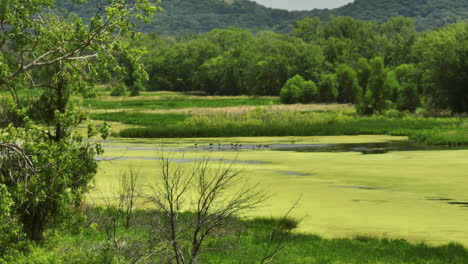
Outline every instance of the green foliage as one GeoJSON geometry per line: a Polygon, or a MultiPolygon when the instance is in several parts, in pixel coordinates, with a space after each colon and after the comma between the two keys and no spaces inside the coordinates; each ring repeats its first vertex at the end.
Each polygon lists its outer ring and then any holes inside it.
{"type": "Polygon", "coordinates": [[[338,90],[339,84],[337,78],[335,74],[330,74],[326,75],[322,75],[321,78],[319,85],[319,91],[320,101],[325,102],[332,102],[336,101],[339,92],[338,90]]]}
{"type": "Polygon", "coordinates": [[[4,184],[0,184],[0,249],[0,264],[3,257],[15,251],[19,245],[19,243],[23,238],[21,234],[21,228],[16,217],[12,212],[14,203],[10,194],[7,188],[4,184]]]}
{"type": "Polygon", "coordinates": [[[307,17],[302,19],[295,22],[294,26],[295,26],[292,34],[296,37],[300,38],[306,42],[310,42],[315,40],[322,36],[322,29],[321,22],[320,18],[316,17],[312,19],[307,17]]]}
{"type": "MultiPolygon", "coordinates": [[[[223,95],[238,95],[242,94],[255,95],[279,95],[281,89],[285,82],[296,74],[300,74],[308,79],[312,79],[322,67],[324,58],[318,46],[298,39],[269,32],[263,32],[255,35],[245,30],[236,29],[214,30],[206,34],[188,39],[183,39],[175,43],[171,38],[147,39],[155,43],[162,41],[160,47],[155,47],[145,60],[150,77],[148,84],[148,90],[197,91],[204,91],[210,94],[223,95]]],[[[137,46],[149,44],[138,42],[137,46]]]]}
{"type": "Polygon", "coordinates": [[[114,97],[122,96],[126,96],[128,94],[128,90],[127,86],[123,83],[116,83],[118,84],[114,85],[111,91],[110,96],[116,96],[114,97]]]}
{"type": "Polygon", "coordinates": [[[363,96],[366,92],[366,88],[367,88],[371,70],[370,66],[367,59],[365,58],[360,58],[357,63],[356,70],[357,77],[359,86],[363,89],[363,96]]]}
{"type": "Polygon", "coordinates": [[[301,95],[300,102],[303,103],[310,103],[316,101],[318,98],[318,89],[316,84],[312,81],[305,81],[301,90],[301,95]]]}
{"type": "Polygon", "coordinates": [[[288,81],[281,91],[280,97],[282,102],[286,104],[293,104],[298,103],[301,98],[300,96],[301,94],[301,87],[293,83],[288,81]]]}
{"type": "MultiPolygon", "coordinates": [[[[0,127],[0,181],[2,201],[8,203],[0,205],[0,218],[9,217],[14,236],[17,230],[13,221],[17,220],[22,230],[21,235],[26,235],[29,240],[41,241],[46,229],[61,225],[83,201],[84,195],[92,186],[92,181],[97,169],[97,163],[93,157],[102,153],[101,147],[90,143],[89,138],[96,136],[100,132],[104,138],[108,136],[108,126],[104,125],[99,131],[89,125],[87,139],[75,132],[77,128],[87,117],[81,106],[78,98],[91,96],[94,92],[94,83],[99,79],[108,79],[112,73],[119,70],[119,58],[124,53],[134,60],[130,63],[133,67],[140,66],[140,70],[133,68],[132,78],[145,73],[133,49],[121,41],[120,34],[129,34],[135,30],[138,21],[144,21],[156,10],[156,6],[146,0],[138,0],[133,5],[118,1],[110,1],[105,7],[93,12],[94,17],[85,19],[69,14],[62,16],[52,11],[56,1],[47,0],[7,1],[0,3],[0,15],[2,22],[0,33],[0,90],[9,92],[12,99],[7,105],[2,105],[1,110],[13,117],[9,125],[0,127]],[[33,89],[41,96],[28,98],[17,91],[25,87],[33,89]]],[[[74,1],[79,5],[87,1],[74,1]]],[[[37,262],[47,262],[47,257],[37,262]]]]}
{"type": "Polygon", "coordinates": [[[391,92],[394,94],[393,101],[397,103],[398,109],[403,110],[408,110],[414,112],[417,108],[421,106],[421,94],[418,89],[420,84],[420,74],[418,70],[415,65],[411,64],[402,64],[389,73],[389,76],[393,76],[396,80],[397,84],[397,90],[391,92]]]}
{"type": "Polygon", "coordinates": [[[24,157],[14,152],[8,152],[0,157],[1,164],[0,171],[0,182],[6,185],[14,203],[14,209],[11,213],[21,221],[25,233],[33,240],[40,240],[45,228],[60,222],[70,213],[71,206],[78,206],[82,201],[84,195],[91,186],[91,182],[97,170],[97,165],[93,157],[100,152],[100,148],[83,142],[81,137],[75,136],[57,141],[45,136],[42,129],[27,122],[25,128],[16,128],[9,126],[3,132],[0,142],[14,142],[21,145],[21,151],[34,158],[27,160],[21,161],[24,157]]]}
{"type": "MultiPolygon", "coordinates": [[[[464,23],[442,30],[418,35],[413,19],[402,17],[395,17],[382,24],[354,19],[350,17],[337,16],[331,18],[327,23],[321,24],[319,20],[305,18],[297,22],[295,31],[289,35],[282,35],[270,32],[253,33],[243,29],[215,30],[202,35],[183,38],[158,37],[154,35],[148,35],[133,45],[139,49],[145,48],[152,51],[142,58],[151,77],[147,85],[149,90],[200,91],[215,95],[261,95],[278,96],[286,82],[297,75],[317,83],[322,93],[311,101],[353,103],[358,105],[359,114],[371,114],[395,108],[401,111],[412,111],[423,105],[428,108],[448,109],[458,113],[467,112],[465,108],[464,75],[454,72],[463,72],[464,62],[456,60],[463,57],[465,45],[453,46],[464,42],[464,23]],[[435,61],[436,56],[442,56],[443,65],[435,61]],[[450,52],[444,49],[446,43],[450,48],[450,52]],[[335,78],[330,78],[329,74],[334,74],[335,78]],[[439,65],[439,69],[433,65],[439,65]]],[[[292,103],[299,102],[296,88],[288,88],[282,93],[285,102],[292,103]]],[[[310,101],[311,96],[304,97],[302,102],[310,101]]]]}
{"type": "Polygon", "coordinates": [[[337,80],[338,84],[338,88],[339,94],[338,101],[344,103],[352,103],[357,104],[360,102],[362,95],[362,90],[358,83],[358,79],[356,73],[353,69],[346,65],[339,65],[336,71],[337,80]]]}
{"type": "Polygon", "coordinates": [[[387,79],[387,71],[386,71],[383,59],[380,57],[376,57],[370,61],[370,74],[367,88],[364,96],[363,101],[359,106],[358,111],[363,114],[379,113],[388,108],[387,98],[389,98],[389,92],[386,88],[385,83],[387,79]]]}
{"type": "Polygon", "coordinates": [[[440,107],[450,109],[457,113],[464,113],[468,112],[468,95],[466,87],[468,80],[466,69],[468,66],[468,24],[464,22],[456,24],[434,31],[426,33],[422,38],[418,39],[414,47],[414,53],[420,60],[419,66],[421,71],[425,72],[429,80],[428,87],[431,100],[440,107]]]}
{"type": "Polygon", "coordinates": [[[306,81],[301,75],[296,75],[287,81],[281,91],[280,96],[281,101],[286,104],[292,104],[301,102],[302,103],[309,103],[313,101],[317,98],[318,92],[317,87],[313,81],[306,81]]]}

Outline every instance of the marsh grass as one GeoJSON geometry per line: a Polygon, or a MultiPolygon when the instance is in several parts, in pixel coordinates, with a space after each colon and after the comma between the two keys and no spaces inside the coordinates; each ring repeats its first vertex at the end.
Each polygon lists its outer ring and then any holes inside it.
{"type": "MultiPolygon", "coordinates": [[[[402,240],[379,239],[368,237],[358,237],[347,239],[326,239],[312,234],[298,234],[293,231],[297,224],[296,220],[287,218],[287,223],[281,231],[287,236],[288,244],[275,259],[275,263],[302,264],[339,264],[343,263],[350,264],[461,264],[466,263],[468,256],[468,250],[461,245],[453,243],[441,246],[431,246],[423,243],[415,244],[402,240]]],[[[87,222],[83,224],[79,233],[71,233],[65,231],[50,235],[47,241],[42,245],[31,246],[29,254],[14,256],[15,263],[63,263],[78,264],[105,263],[101,261],[107,258],[107,263],[126,263],[123,255],[119,256],[115,254],[125,254],[124,250],[117,252],[110,258],[106,246],[103,242],[106,238],[106,224],[102,222],[111,211],[105,208],[90,208],[87,213],[87,222]]],[[[271,238],[271,231],[278,225],[279,219],[269,218],[240,219],[233,218],[231,228],[217,230],[218,236],[210,239],[207,243],[207,248],[221,248],[225,250],[210,251],[202,256],[199,263],[216,264],[245,264],[258,263],[265,252],[265,247],[271,240],[273,244],[282,243],[271,238]],[[237,243],[226,242],[233,240],[237,243]]],[[[147,229],[158,215],[158,211],[148,210],[137,210],[134,215],[134,223],[130,229],[120,226],[116,231],[118,236],[126,236],[126,243],[134,243],[140,241],[141,245],[149,242],[147,229]]],[[[188,212],[180,216],[188,221],[194,216],[188,212]]],[[[158,255],[154,255],[147,263],[158,263],[158,255]]]]}
{"type": "Polygon", "coordinates": [[[276,105],[254,106],[243,106],[221,107],[212,107],[208,108],[204,107],[198,107],[175,109],[163,109],[145,110],[123,109],[98,109],[92,110],[92,113],[107,113],[128,112],[148,114],[189,114],[196,115],[219,114],[237,114],[250,112],[258,108],[276,112],[310,112],[314,111],[318,112],[337,111],[354,111],[354,107],[352,105],[342,104],[297,104],[293,105],[276,105]]]}
{"type": "Polygon", "coordinates": [[[183,122],[190,117],[188,114],[152,114],[129,112],[115,112],[111,113],[94,113],[90,115],[91,120],[92,119],[117,122],[133,125],[148,126],[154,126],[152,127],[162,126],[162,127],[179,123],[183,122]]]}
{"type": "Polygon", "coordinates": [[[247,97],[239,98],[214,99],[208,98],[199,97],[195,98],[165,98],[158,100],[142,99],[138,99],[126,100],[128,99],[115,100],[88,99],[84,101],[85,106],[89,106],[93,109],[138,109],[140,110],[145,109],[149,110],[160,109],[175,109],[199,107],[211,108],[212,107],[221,107],[244,106],[253,106],[266,105],[279,104],[279,100],[271,98],[251,98],[247,97]]]}
{"type": "Polygon", "coordinates": [[[351,112],[276,112],[263,109],[257,109],[251,112],[237,113],[218,113],[203,115],[193,115],[178,123],[169,124],[165,126],[151,126],[144,128],[131,128],[120,131],[120,136],[130,138],[173,138],[196,137],[248,137],[271,136],[326,136],[349,135],[378,135],[385,134],[399,136],[406,136],[415,141],[437,145],[457,145],[468,144],[468,131],[465,118],[429,118],[414,116],[409,116],[401,118],[390,118],[382,116],[361,117],[351,112]]]}

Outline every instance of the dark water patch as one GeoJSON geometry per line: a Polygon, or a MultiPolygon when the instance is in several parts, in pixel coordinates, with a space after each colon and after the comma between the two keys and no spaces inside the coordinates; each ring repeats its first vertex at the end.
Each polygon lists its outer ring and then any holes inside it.
{"type": "Polygon", "coordinates": [[[338,152],[359,152],[365,155],[380,154],[396,151],[416,151],[439,150],[446,150],[467,149],[467,147],[432,146],[420,144],[412,141],[388,141],[390,142],[372,143],[351,143],[329,144],[285,144],[271,145],[271,150],[284,151],[307,152],[329,152],[333,153],[338,152]]]}
{"type": "Polygon", "coordinates": [[[132,142],[132,144],[124,146],[112,145],[106,145],[105,148],[123,148],[129,151],[157,151],[180,152],[188,152],[201,151],[216,152],[229,151],[227,152],[246,150],[262,151],[266,150],[304,152],[319,152],[323,153],[328,152],[334,153],[339,152],[358,152],[367,155],[383,154],[394,151],[416,151],[439,150],[447,150],[468,149],[468,147],[428,146],[409,141],[388,141],[390,142],[372,143],[348,143],[326,144],[315,143],[315,144],[256,144],[227,143],[222,144],[217,142],[200,144],[194,143],[190,146],[177,148],[173,146],[170,148],[161,147],[159,144],[153,147],[147,147],[148,142],[132,142]]]}
{"type": "Polygon", "coordinates": [[[457,205],[463,207],[468,207],[468,202],[459,202],[453,201],[455,202],[447,202],[448,204],[453,205],[457,205]]]}
{"type": "MultiPolygon", "coordinates": [[[[182,158],[180,159],[169,159],[170,161],[178,163],[187,163],[204,161],[217,162],[229,163],[240,164],[251,164],[255,165],[260,164],[264,164],[263,162],[259,161],[247,161],[237,160],[215,159],[187,159],[182,158]]],[[[114,161],[135,160],[141,160],[150,161],[152,160],[156,161],[161,160],[163,159],[159,157],[95,157],[95,160],[100,161],[114,161]]]]}
{"type": "Polygon", "coordinates": [[[455,201],[457,200],[451,198],[434,196],[435,197],[425,197],[426,200],[431,201],[436,201],[445,203],[451,205],[460,206],[458,207],[468,208],[468,202],[459,201],[455,201]]]}
{"type": "Polygon", "coordinates": [[[343,185],[339,186],[329,186],[327,187],[334,188],[348,188],[352,189],[367,190],[377,190],[377,188],[368,187],[358,186],[348,186],[343,185]]]}
{"type": "Polygon", "coordinates": [[[448,201],[454,201],[454,199],[443,197],[427,197],[424,199],[431,201],[443,201],[441,202],[448,201]]]}
{"type": "Polygon", "coordinates": [[[304,173],[301,173],[292,171],[276,171],[278,172],[288,176],[311,176],[315,174],[304,173]]]}

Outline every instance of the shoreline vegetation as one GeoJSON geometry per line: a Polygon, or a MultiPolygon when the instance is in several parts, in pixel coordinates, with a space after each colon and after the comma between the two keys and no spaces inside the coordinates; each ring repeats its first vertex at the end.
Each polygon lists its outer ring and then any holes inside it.
{"type": "MultiPolygon", "coordinates": [[[[310,234],[299,234],[293,231],[299,221],[289,218],[282,219],[272,218],[255,218],[249,219],[233,218],[229,221],[232,228],[228,230],[217,229],[216,234],[205,243],[212,249],[216,249],[203,254],[199,260],[203,263],[244,264],[258,263],[263,258],[269,247],[274,248],[284,243],[284,247],[275,259],[275,263],[303,264],[301,263],[328,264],[342,263],[353,264],[364,264],[387,263],[401,264],[408,263],[447,264],[462,264],[468,257],[468,250],[458,243],[451,243],[436,246],[423,243],[412,243],[399,239],[380,239],[362,236],[329,239],[310,234]],[[233,239],[236,243],[227,245],[226,241],[233,239]],[[272,234],[270,230],[277,230],[277,234],[272,234]]],[[[86,221],[75,223],[74,229],[81,230],[76,234],[62,231],[58,231],[41,246],[31,246],[29,255],[24,255],[20,253],[14,254],[0,263],[30,264],[33,258],[35,264],[50,263],[86,264],[105,263],[126,263],[126,257],[134,257],[151,242],[148,229],[153,221],[160,213],[153,210],[137,210],[133,212],[132,224],[128,229],[117,220],[116,225],[111,228],[109,224],[115,215],[125,214],[114,208],[92,207],[85,207],[86,221]],[[126,243],[125,247],[133,252],[120,251],[118,247],[114,247],[113,243],[126,243]],[[115,232],[110,236],[109,231],[115,232]]],[[[190,213],[185,213],[181,216],[187,221],[194,216],[190,213]]]]}
{"type": "Polygon", "coordinates": [[[425,117],[421,115],[412,114],[406,115],[400,112],[394,111],[382,115],[368,116],[360,116],[351,111],[322,111],[308,112],[270,111],[264,108],[258,108],[251,111],[236,113],[211,113],[194,115],[190,113],[180,114],[156,114],[132,112],[93,113],[90,118],[98,120],[120,122],[125,124],[143,126],[143,127],[124,129],[113,135],[125,138],[179,138],[202,137],[250,137],[273,136],[328,136],[351,135],[379,135],[406,136],[411,140],[430,145],[437,145],[458,146],[468,144],[468,120],[464,117],[425,117]]]}

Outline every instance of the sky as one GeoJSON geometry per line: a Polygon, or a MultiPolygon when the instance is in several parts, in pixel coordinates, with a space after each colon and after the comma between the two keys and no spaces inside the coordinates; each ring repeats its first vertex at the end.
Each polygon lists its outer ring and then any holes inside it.
{"type": "Polygon", "coordinates": [[[353,0],[253,0],[261,4],[269,7],[278,8],[292,10],[310,10],[316,8],[322,9],[327,8],[334,8],[342,6],[348,3],[353,2],[353,0]]]}

